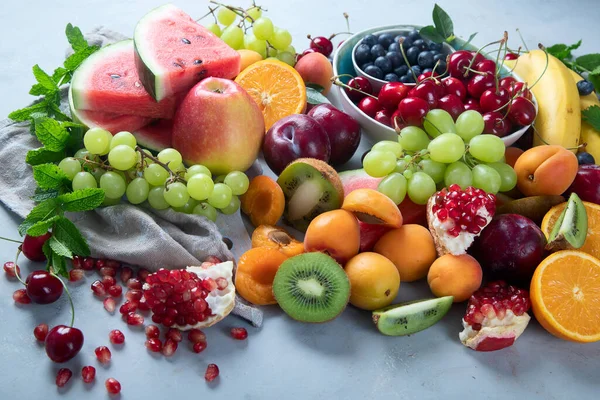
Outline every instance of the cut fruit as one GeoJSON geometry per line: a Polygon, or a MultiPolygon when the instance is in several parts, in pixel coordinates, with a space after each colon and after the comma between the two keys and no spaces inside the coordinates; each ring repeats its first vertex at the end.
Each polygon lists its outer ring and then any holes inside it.
{"type": "Polygon", "coordinates": [[[165,4],[149,12],[137,24],[134,32],[135,58],[138,73],[147,92],[158,101],[169,97],[176,93],[187,91],[199,81],[209,76],[228,79],[232,79],[239,73],[240,65],[240,55],[210,31],[196,22],[183,11],[171,4],[165,4]]]}
{"type": "Polygon", "coordinates": [[[542,261],[536,270],[532,279],[530,290],[532,307],[535,317],[542,326],[553,335],[563,339],[582,343],[595,342],[600,340],[600,293],[600,260],[581,251],[571,250],[563,250],[552,254],[542,261]]]}
{"type": "Polygon", "coordinates": [[[251,240],[253,248],[263,247],[276,249],[288,257],[292,257],[304,253],[304,244],[294,238],[284,229],[278,226],[264,225],[260,225],[253,231],[251,240]]]}
{"type": "Polygon", "coordinates": [[[132,132],[139,146],[158,152],[159,152],[167,148],[171,148],[172,146],[171,142],[173,125],[173,120],[155,120],[149,124],[132,132]]]}
{"type": "Polygon", "coordinates": [[[371,224],[379,224],[394,228],[402,226],[403,220],[402,215],[396,204],[390,198],[376,190],[370,189],[358,189],[353,191],[346,196],[342,205],[342,209],[352,212],[360,221],[371,224]]]}
{"type": "Polygon", "coordinates": [[[576,193],[571,193],[565,209],[561,212],[550,233],[547,238],[546,250],[553,251],[571,249],[578,249],[582,247],[586,239],[587,233],[587,215],[585,207],[576,193]]]}
{"type": "Polygon", "coordinates": [[[238,294],[246,300],[255,305],[268,305],[277,303],[273,294],[273,281],[278,269],[284,261],[288,259],[286,255],[276,249],[263,247],[257,247],[249,250],[242,255],[239,260],[236,272],[235,283],[238,294]]]}
{"type": "Polygon", "coordinates": [[[286,201],[284,217],[293,227],[301,231],[306,231],[309,224],[316,216],[325,212],[340,208],[343,197],[343,188],[337,172],[330,166],[321,160],[303,158],[290,163],[280,175],[277,182],[283,191],[286,201]]]}
{"type": "Polygon", "coordinates": [[[385,335],[394,336],[400,336],[409,335],[421,331],[430,327],[442,319],[450,309],[453,303],[453,296],[440,297],[442,298],[421,300],[393,305],[384,308],[373,312],[372,318],[378,330],[385,335]]]}
{"type": "Polygon", "coordinates": [[[299,321],[316,323],[329,321],[338,316],[345,308],[348,302],[350,294],[350,283],[346,274],[339,264],[330,257],[322,253],[306,253],[288,259],[281,264],[273,282],[273,293],[282,310],[292,318],[299,321]]]}
{"type": "Polygon", "coordinates": [[[496,211],[496,215],[507,214],[518,214],[529,218],[537,224],[541,223],[544,217],[551,208],[557,205],[565,202],[565,198],[562,196],[551,196],[535,196],[527,197],[510,201],[498,207],[496,211]]]}
{"type": "Polygon", "coordinates": [[[364,169],[355,169],[357,170],[352,170],[340,172],[339,174],[343,187],[345,196],[357,189],[371,189],[376,190],[379,183],[384,178],[378,178],[372,177],[365,172],[364,169]]]}
{"type": "Polygon", "coordinates": [[[239,74],[234,81],[240,84],[257,103],[264,116],[266,130],[270,129],[273,124],[284,117],[294,114],[302,114],[306,108],[306,88],[303,80],[299,73],[292,67],[280,61],[269,59],[252,64],[239,74]]]}
{"type": "Polygon", "coordinates": [[[125,40],[104,47],[91,55],[78,67],[73,76],[71,86],[74,109],[87,110],[119,114],[141,116],[151,118],[172,118],[175,111],[176,101],[175,97],[168,97],[157,103],[145,90],[138,75],[135,64],[133,40],[125,40]]]}
{"type": "Polygon", "coordinates": [[[252,223],[255,227],[262,225],[275,225],[279,220],[283,214],[285,207],[285,196],[280,186],[271,178],[267,176],[261,175],[252,179],[246,193],[240,197],[242,211],[249,216],[252,223]]]}

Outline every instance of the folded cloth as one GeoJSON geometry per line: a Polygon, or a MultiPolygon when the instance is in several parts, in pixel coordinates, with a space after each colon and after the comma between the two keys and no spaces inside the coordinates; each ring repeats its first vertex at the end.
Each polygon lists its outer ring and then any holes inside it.
{"type": "MultiPolygon", "coordinates": [[[[230,238],[235,245],[234,252],[239,253],[250,246],[250,238],[239,215],[226,216],[220,215],[216,224],[203,217],[176,212],[170,209],[161,211],[155,210],[148,206],[136,206],[124,203],[81,213],[70,213],[66,216],[73,221],[88,241],[92,257],[111,259],[155,271],[159,268],[183,268],[190,265],[198,265],[209,256],[215,256],[223,260],[234,260],[234,255],[224,243],[222,234],[230,238]]],[[[0,120],[0,164],[9,167],[0,169],[0,202],[23,219],[36,204],[30,199],[36,187],[31,168],[24,160],[28,150],[40,147],[40,143],[29,131],[29,123],[16,123],[10,119],[0,120]]],[[[263,313],[237,296],[233,314],[238,315],[258,327],[262,325],[263,313]]],[[[123,39],[122,35],[103,28],[98,28],[86,37],[90,44],[104,45],[123,39]]],[[[68,114],[68,88],[62,87],[61,92],[61,109],[68,114]]],[[[252,176],[260,174],[263,170],[257,161],[247,173],[252,176]]]]}

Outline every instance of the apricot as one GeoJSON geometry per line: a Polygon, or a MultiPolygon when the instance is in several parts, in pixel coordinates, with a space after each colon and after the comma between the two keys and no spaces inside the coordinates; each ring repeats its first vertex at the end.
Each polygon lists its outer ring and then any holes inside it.
{"type": "Polygon", "coordinates": [[[264,247],[259,247],[248,250],[239,259],[235,277],[235,284],[237,293],[243,298],[249,302],[256,305],[268,305],[277,303],[274,297],[272,290],[273,281],[276,273],[280,266],[288,257],[284,254],[276,249],[264,247]]]}
{"type": "Polygon", "coordinates": [[[386,257],[395,265],[403,281],[409,282],[424,278],[426,277],[430,267],[437,257],[434,241],[428,229],[420,225],[412,224],[407,224],[399,228],[391,230],[382,236],[375,245],[373,251],[386,257]]]}
{"type": "Polygon", "coordinates": [[[386,225],[392,228],[397,228],[402,226],[403,220],[402,214],[396,204],[387,196],[376,190],[370,189],[356,189],[345,196],[341,209],[352,212],[360,221],[373,224],[381,224],[386,225]]]}
{"type": "Polygon", "coordinates": [[[323,93],[325,96],[329,91],[332,85],[331,79],[333,75],[333,71],[331,63],[323,54],[316,52],[314,53],[310,53],[304,56],[296,63],[295,68],[301,76],[306,84],[316,84],[324,88],[323,93]]]}
{"type": "Polygon", "coordinates": [[[279,220],[283,214],[285,206],[285,197],[281,188],[276,181],[267,176],[261,175],[252,179],[246,193],[240,197],[242,212],[249,216],[251,221],[254,226],[267,225],[275,225],[279,220]]]}
{"type": "Polygon", "coordinates": [[[252,50],[245,49],[237,50],[240,55],[240,72],[242,71],[250,65],[256,62],[263,60],[263,56],[257,52],[252,50]]]}
{"type": "Polygon", "coordinates": [[[334,210],[320,214],[311,221],[306,232],[304,240],[304,247],[306,252],[324,252],[333,258],[339,263],[343,265],[351,258],[358,254],[360,246],[360,230],[358,222],[356,218],[352,213],[342,210],[334,210]]]}
{"type": "Polygon", "coordinates": [[[517,177],[517,186],[520,192],[527,196],[554,195],[562,195],[574,180],[578,170],[578,163],[577,158],[574,153],[561,146],[555,145],[542,145],[530,149],[524,152],[517,160],[514,167],[517,177]]]}
{"type": "Polygon", "coordinates": [[[507,147],[505,151],[505,160],[506,164],[507,164],[514,168],[514,166],[517,160],[524,152],[523,150],[517,147],[507,147]]]}
{"type": "Polygon", "coordinates": [[[374,310],[389,305],[395,298],[399,290],[401,280],[400,275],[392,262],[385,257],[379,254],[371,252],[366,252],[357,255],[348,261],[344,268],[350,281],[351,291],[349,303],[357,307],[366,310],[374,310]]]}
{"type": "Polygon", "coordinates": [[[433,294],[437,297],[450,296],[454,296],[454,302],[462,302],[467,300],[481,286],[482,280],[482,270],[480,265],[475,258],[467,254],[458,255],[446,254],[434,261],[429,270],[427,277],[428,283],[433,294]]]}
{"type": "Polygon", "coordinates": [[[288,257],[292,257],[304,252],[304,244],[294,238],[284,229],[280,227],[267,225],[260,225],[253,231],[251,240],[253,248],[262,247],[266,247],[278,250],[288,257]]]}

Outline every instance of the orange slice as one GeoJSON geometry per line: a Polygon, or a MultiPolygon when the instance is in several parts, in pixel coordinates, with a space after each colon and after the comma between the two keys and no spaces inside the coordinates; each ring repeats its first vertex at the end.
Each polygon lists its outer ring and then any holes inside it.
{"type": "Polygon", "coordinates": [[[251,64],[238,75],[235,82],[242,86],[256,102],[264,115],[265,125],[267,130],[276,122],[282,118],[290,115],[303,113],[306,107],[306,88],[303,80],[299,73],[292,67],[277,60],[268,59],[251,64]]]}
{"type": "Polygon", "coordinates": [[[540,263],[533,276],[530,289],[530,297],[534,314],[539,323],[552,334],[563,339],[583,343],[599,341],[600,337],[600,275],[600,260],[581,251],[563,250],[550,255],[540,263]]]}
{"type": "MultiPolygon", "coordinates": [[[[600,205],[589,202],[583,202],[584,206],[585,206],[588,220],[588,229],[586,239],[584,245],[577,250],[584,252],[600,259],[600,205]]],[[[545,215],[540,228],[548,239],[551,231],[559,216],[566,206],[567,203],[565,202],[551,208],[545,215]]]]}

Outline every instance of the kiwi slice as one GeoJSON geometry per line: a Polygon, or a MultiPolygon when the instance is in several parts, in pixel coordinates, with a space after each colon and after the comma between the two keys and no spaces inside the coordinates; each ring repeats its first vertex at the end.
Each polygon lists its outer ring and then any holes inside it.
{"type": "Polygon", "coordinates": [[[559,216],[550,233],[546,247],[547,250],[552,251],[570,249],[578,249],[584,245],[587,234],[588,222],[586,209],[583,203],[576,193],[572,193],[565,208],[559,216]]]}
{"type": "Polygon", "coordinates": [[[401,336],[413,334],[428,328],[438,322],[450,309],[453,302],[453,296],[446,296],[439,298],[413,301],[389,306],[373,312],[372,318],[379,331],[384,334],[390,336],[401,336]]]}
{"type": "Polygon", "coordinates": [[[545,195],[543,196],[533,196],[515,200],[506,203],[497,208],[496,215],[503,214],[518,214],[527,217],[539,225],[548,211],[553,207],[566,201],[565,198],[559,195],[545,195]]]}
{"type": "Polygon", "coordinates": [[[350,282],[342,267],[332,258],[325,254],[316,252],[301,254],[290,258],[282,263],[275,276],[273,284],[273,293],[280,307],[293,319],[303,322],[325,322],[335,318],[344,310],[348,302],[350,294],[350,282]]]}
{"type": "Polygon", "coordinates": [[[340,179],[336,171],[326,163],[320,160],[307,158],[303,158],[290,163],[280,175],[277,181],[284,193],[286,202],[284,216],[287,222],[295,228],[303,232],[307,229],[310,222],[318,215],[324,212],[340,208],[344,197],[343,187],[340,179]]]}

